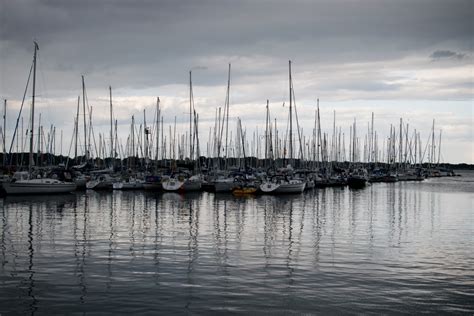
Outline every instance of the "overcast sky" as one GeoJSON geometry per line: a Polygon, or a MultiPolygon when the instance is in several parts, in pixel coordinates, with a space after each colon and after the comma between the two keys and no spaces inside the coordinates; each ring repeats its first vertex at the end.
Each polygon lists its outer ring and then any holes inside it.
{"type": "Polygon", "coordinates": [[[294,87],[301,124],[308,135],[311,131],[317,97],[320,101],[323,128],[331,131],[333,111],[336,110],[336,124],[347,134],[354,117],[365,132],[371,112],[375,112],[375,127],[381,137],[389,133],[390,124],[399,124],[400,117],[422,133],[423,143],[429,136],[432,120],[436,121],[436,134],[442,129],[443,161],[474,163],[473,134],[473,71],[474,1],[178,1],[83,1],[0,0],[0,98],[8,99],[7,132],[10,137],[20,105],[32,60],[33,40],[39,43],[37,104],[44,126],[53,124],[64,132],[64,152],[72,133],[77,97],[81,92],[81,75],[84,75],[97,132],[108,133],[108,87],[112,85],[114,100],[114,114],[118,121],[121,137],[126,138],[131,115],[142,118],[144,108],[152,119],[156,97],[160,96],[165,122],[186,122],[187,116],[189,70],[193,70],[195,104],[201,118],[200,131],[202,145],[207,142],[208,129],[213,123],[216,107],[223,106],[226,92],[228,62],[232,64],[230,111],[233,130],[236,117],[241,117],[250,134],[257,125],[262,131],[265,124],[265,103],[269,98],[272,117],[276,117],[281,127],[286,124],[287,108],[282,108],[282,102],[288,102],[288,59],[292,60],[294,87]]]}

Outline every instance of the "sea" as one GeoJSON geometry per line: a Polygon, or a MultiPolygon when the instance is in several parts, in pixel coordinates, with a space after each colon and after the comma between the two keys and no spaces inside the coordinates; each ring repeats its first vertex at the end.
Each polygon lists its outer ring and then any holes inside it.
{"type": "Polygon", "coordinates": [[[10,197],[0,198],[0,315],[104,314],[197,315],[222,314],[306,314],[311,315],[344,314],[474,314],[474,173],[466,171],[459,177],[433,178],[420,182],[375,183],[363,189],[336,188],[316,189],[295,195],[235,197],[230,194],[196,193],[192,194],[154,193],[140,191],[80,192],[65,195],[10,197]]]}

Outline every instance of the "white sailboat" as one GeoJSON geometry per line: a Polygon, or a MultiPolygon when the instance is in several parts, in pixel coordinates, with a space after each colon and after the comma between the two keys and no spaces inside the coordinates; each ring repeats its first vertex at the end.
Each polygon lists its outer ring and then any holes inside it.
{"type": "Polygon", "coordinates": [[[134,190],[143,189],[144,187],[144,183],[145,181],[140,179],[134,178],[129,178],[124,180],[116,182],[113,183],[113,189],[116,190],[134,190]]]}
{"type": "Polygon", "coordinates": [[[176,192],[178,191],[182,192],[199,191],[201,190],[202,181],[200,177],[197,175],[192,176],[187,178],[183,175],[174,176],[169,178],[162,182],[162,186],[164,191],[172,192],[176,192]]]}
{"type": "Polygon", "coordinates": [[[66,193],[76,190],[76,184],[73,182],[66,182],[51,178],[40,178],[32,176],[33,160],[34,114],[35,97],[36,71],[36,62],[37,52],[39,48],[36,42],[34,42],[33,76],[32,94],[31,117],[30,144],[29,161],[29,172],[22,172],[14,174],[12,181],[3,183],[3,188],[8,195],[13,194],[43,194],[66,193]]]}
{"type": "MultiPolygon", "coordinates": [[[[261,191],[266,194],[280,194],[297,193],[301,193],[305,190],[306,184],[306,180],[294,179],[292,175],[286,174],[277,174],[272,177],[268,180],[263,182],[260,186],[261,191]]],[[[291,70],[291,61],[289,61],[289,156],[290,164],[293,160],[293,153],[292,116],[293,98],[294,98],[292,81],[291,70]]],[[[291,164],[286,167],[285,172],[292,173],[293,171],[291,164]]],[[[301,147],[301,139],[300,141],[300,149],[301,147]]],[[[299,130],[298,135],[299,137],[299,130]]]]}
{"type": "MultiPolygon", "coordinates": [[[[185,192],[200,191],[202,186],[202,179],[200,174],[195,174],[193,175],[189,172],[185,171],[173,174],[169,178],[162,180],[162,187],[164,191],[171,192],[185,192]]],[[[199,164],[199,147],[197,123],[197,116],[194,108],[194,104],[192,84],[192,74],[190,70],[189,75],[189,113],[189,157],[191,161],[194,155],[196,155],[196,168],[199,164]],[[193,121],[192,116],[194,112],[194,135],[193,132],[193,121]],[[194,147],[196,141],[196,151],[194,147]]]]}
{"type": "Polygon", "coordinates": [[[278,175],[273,177],[269,180],[264,182],[260,185],[260,189],[263,193],[268,194],[280,194],[301,193],[304,191],[306,182],[294,179],[290,179],[287,177],[278,175]]]}

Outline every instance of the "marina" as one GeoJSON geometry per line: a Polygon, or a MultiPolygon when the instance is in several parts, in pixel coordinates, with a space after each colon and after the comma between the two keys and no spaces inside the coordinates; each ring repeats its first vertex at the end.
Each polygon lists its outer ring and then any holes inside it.
{"type": "Polygon", "coordinates": [[[474,315],[474,206],[473,71],[473,4],[472,0],[388,1],[295,0],[291,1],[114,0],[108,1],[0,0],[0,289],[0,315],[414,315],[421,314],[474,315]]]}
{"type": "MultiPolygon", "coordinates": [[[[24,98],[17,119],[8,154],[6,147],[6,132],[2,133],[3,142],[1,191],[6,195],[31,194],[49,194],[71,192],[77,189],[108,190],[127,190],[144,189],[163,190],[169,192],[194,192],[203,189],[214,192],[231,192],[237,189],[241,195],[243,187],[257,188],[246,192],[269,194],[284,194],[299,193],[315,187],[342,186],[347,185],[352,188],[363,188],[370,182],[419,181],[429,177],[457,176],[451,167],[442,164],[441,139],[441,129],[436,139],[434,118],[428,141],[423,145],[420,134],[415,128],[410,134],[409,124],[400,119],[399,128],[390,124],[390,134],[381,147],[374,125],[374,112],[367,124],[367,132],[363,138],[358,136],[356,118],[350,128],[350,136],[346,145],[346,139],[340,127],[336,127],[336,110],[334,114],[332,135],[322,132],[319,99],[314,117],[314,127],[307,140],[299,124],[292,77],[292,62],[288,60],[289,103],[288,110],[288,125],[283,138],[278,136],[277,119],[273,125],[268,100],[266,105],[265,130],[263,139],[254,133],[253,141],[249,142],[241,118],[237,117],[234,143],[229,126],[231,63],[228,69],[227,89],[224,107],[216,109],[215,126],[208,131],[207,156],[201,155],[199,131],[199,115],[195,108],[191,70],[189,74],[189,130],[182,133],[176,131],[176,116],[173,129],[169,125],[169,135],[164,134],[163,113],[157,96],[153,123],[148,126],[146,122],[146,110],[143,110],[143,121],[137,132],[134,115],[124,150],[117,131],[117,121],[114,117],[112,91],[109,86],[110,120],[110,135],[108,144],[105,135],[99,133],[98,150],[92,122],[92,108],[87,101],[84,75],[82,80],[83,156],[79,156],[80,110],[81,95],[77,100],[77,110],[70,149],[74,144],[74,157],[54,155],[55,137],[53,124],[45,145],[43,128],[40,124],[35,136],[35,97],[38,43],[34,42],[33,61],[25,90],[25,96],[32,75],[32,93],[28,136],[29,150],[27,164],[24,153],[12,151],[15,141],[18,147],[18,133],[24,135],[23,127],[18,131],[24,103],[24,98]]],[[[4,108],[4,131],[6,131],[6,99],[4,108]]]]}

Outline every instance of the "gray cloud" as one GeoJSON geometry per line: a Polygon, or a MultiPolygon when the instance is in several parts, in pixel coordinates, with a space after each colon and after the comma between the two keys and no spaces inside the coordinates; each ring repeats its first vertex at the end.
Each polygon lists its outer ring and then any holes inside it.
{"type": "Polygon", "coordinates": [[[430,56],[433,60],[444,59],[448,59],[450,58],[455,59],[459,59],[459,60],[463,59],[466,55],[464,54],[458,53],[448,50],[435,50],[430,56]]]}
{"type": "Polygon", "coordinates": [[[326,102],[362,100],[472,100],[472,85],[466,84],[471,79],[463,68],[472,64],[472,35],[473,5],[471,0],[367,1],[286,1],[282,0],[262,1],[194,1],[150,0],[128,1],[0,0],[0,97],[10,99],[13,108],[21,97],[32,58],[33,38],[40,44],[38,90],[50,104],[50,116],[44,115],[44,119],[71,125],[64,118],[74,116],[75,99],[80,92],[80,75],[85,74],[90,103],[94,105],[94,120],[98,126],[107,119],[107,88],[113,86],[119,118],[125,125],[133,111],[138,112],[144,107],[153,108],[155,96],[163,96],[167,119],[184,112],[187,95],[188,71],[193,70],[196,104],[202,118],[212,121],[215,107],[224,105],[228,62],[232,63],[231,96],[232,114],[259,118],[267,98],[276,108],[274,115],[287,115],[276,111],[288,97],[287,87],[288,59],[292,59],[295,90],[302,115],[305,107],[313,107],[317,96],[326,102]],[[433,63],[429,60],[454,59],[456,63],[433,63]]]}
{"type": "MultiPolygon", "coordinates": [[[[8,1],[2,0],[1,40],[7,42],[9,47],[5,52],[6,57],[18,56],[15,47],[30,51],[32,38],[36,38],[53,58],[52,68],[62,69],[69,63],[77,73],[101,73],[108,70],[119,72],[125,66],[142,66],[148,68],[129,74],[157,83],[174,83],[182,81],[180,72],[191,68],[195,59],[208,55],[223,56],[270,55],[282,60],[293,59],[301,64],[314,60],[322,62],[348,62],[392,59],[419,51],[449,40],[456,40],[457,50],[468,50],[471,36],[470,20],[471,16],[470,1],[420,1],[416,2],[366,1],[362,2],[344,1],[299,1],[289,3],[285,1],[132,1],[82,1],[78,2],[27,0],[8,1]]],[[[119,78],[126,86],[125,78],[119,78]]]]}

